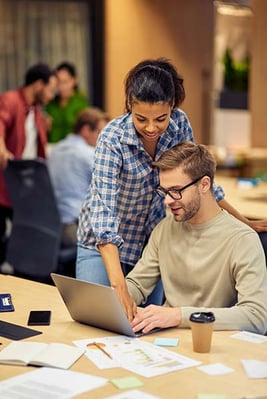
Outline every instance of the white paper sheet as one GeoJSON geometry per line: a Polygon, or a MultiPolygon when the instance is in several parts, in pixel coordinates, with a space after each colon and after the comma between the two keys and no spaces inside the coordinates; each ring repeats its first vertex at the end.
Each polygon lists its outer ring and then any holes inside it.
{"type": "MultiPolygon", "coordinates": [[[[249,378],[267,378],[267,361],[260,361],[252,359],[242,359],[241,362],[244,368],[246,373],[249,378]]],[[[267,390],[267,383],[266,385],[266,392],[267,390]]]]}
{"type": "Polygon", "coordinates": [[[137,338],[132,338],[120,335],[116,336],[104,337],[78,341],[74,341],[74,344],[78,346],[86,345],[87,349],[86,356],[97,366],[102,368],[107,367],[121,367],[145,377],[151,377],[182,369],[199,365],[201,362],[195,360],[181,355],[169,350],[141,340],[137,338]],[[93,345],[94,341],[100,345],[112,356],[112,360],[93,345]]]}
{"type": "Polygon", "coordinates": [[[74,344],[82,349],[86,348],[86,350],[85,355],[100,369],[105,369],[117,367],[120,367],[119,363],[114,359],[111,359],[107,356],[94,345],[94,342],[96,342],[105,347],[106,347],[106,345],[103,340],[103,338],[99,339],[99,338],[90,339],[92,338],[88,339],[85,339],[73,341],[74,344]]]}
{"type": "Polygon", "coordinates": [[[234,369],[224,365],[225,364],[219,363],[215,363],[213,364],[205,365],[198,367],[197,368],[201,371],[205,372],[206,374],[213,375],[221,375],[230,373],[235,371],[234,369]]]}
{"type": "Polygon", "coordinates": [[[267,342],[267,337],[262,335],[246,331],[241,331],[230,336],[233,338],[242,340],[253,343],[257,344],[261,344],[262,343],[267,342]]]}
{"type": "Polygon", "coordinates": [[[66,370],[48,368],[44,367],[28,372],[23,374],[0,382],[0,397],[6,399],[10,398],[23,399],[27,398],[28,399],[68,399],[87,391],[103,386],[108,381],[106,379],[88,374],[66,370]]]}

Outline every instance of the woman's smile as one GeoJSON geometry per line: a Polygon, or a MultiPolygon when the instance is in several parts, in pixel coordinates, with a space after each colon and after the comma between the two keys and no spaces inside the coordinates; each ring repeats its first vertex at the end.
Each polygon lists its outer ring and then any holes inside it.
{"type": "Polygon", "coordinates": [[[162,102],[152,103],[141,102],[137,100],[133,102],[131,111],[134,125],[137,132],[142,139],[146,141],[158,141],[159,138],[167,129],[170,121],[170,117],[172,109],[168,103],[162,102]]]}

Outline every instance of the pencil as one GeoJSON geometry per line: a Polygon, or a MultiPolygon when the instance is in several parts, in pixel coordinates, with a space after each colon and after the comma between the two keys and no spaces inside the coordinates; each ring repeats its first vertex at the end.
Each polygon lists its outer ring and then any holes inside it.
{"type": "Polygon", "coordinates": [[[111,359],[112,359],[112,357],[101,345],[96,342],[93,342],[94,347],[95,346],[100,350],[107,356],[111,359]]]}

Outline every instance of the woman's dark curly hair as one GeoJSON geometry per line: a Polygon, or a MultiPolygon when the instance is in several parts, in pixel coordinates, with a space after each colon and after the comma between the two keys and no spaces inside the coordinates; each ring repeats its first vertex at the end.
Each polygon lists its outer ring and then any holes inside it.
{"type": "Polygon", "coordinates": [[[159,58],[154,60],[152,59],[144,60],[131,69],[127,75],[125,81],[125,103],[126,111],[130,112],[134,99],[142,102],[155,103],[160,101],[168,103],[172,108],[178,107],[185,100],[185,92],[182,78],[170,61],[164,58],[159,58]]]}

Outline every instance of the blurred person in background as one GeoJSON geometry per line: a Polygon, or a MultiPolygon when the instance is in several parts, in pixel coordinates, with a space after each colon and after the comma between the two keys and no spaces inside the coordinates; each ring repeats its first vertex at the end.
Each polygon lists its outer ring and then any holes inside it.
{"type": "Polygon", "coordinates": [[[56,67],[56,73],[58,80],[58,94],[53,101],[52,101],[46,106],[48,133],[48,141],[51,143],[55,143],[65,138],[73,129],[76,118],[79,112],[90,105],[84,94],[79,91],[78,86],[78,81],[76,69],[74,65],[67,62],[63,62],[56,67]]]}
{"type": "Polygon", "coordinates": [[[63,226],[62,237],[62,246],[69,246],[77,244],[76,234],[78,225],[78,218],[82,202],[85,198],[86,193],[91,181],[94,159],[96,141],[100,132],[108,121],[108,117],[106,113],[98,108],[94,107],[90,107],[83,110],[79,113],[72,133],[54,146],[48,159],[48,165],[56,197],[63,226]]]}
{"type": "Polygon", "coordinates": [[[24,85],[18,89],[7,91],[0,96],[0,264],[4,261],[5,257],[7,221],[12,219],[12,207],[5,182],[3,171],[7,164],[9,159],[33,159],[38,157],[45,158],[45,152],[47,137],[46,126],[41,109],[42,105],[46,104],[54,98],[57,87],[57,79],[53,72],[48,65],[40,63],[31,67],[26,71],[24,85]]]}

